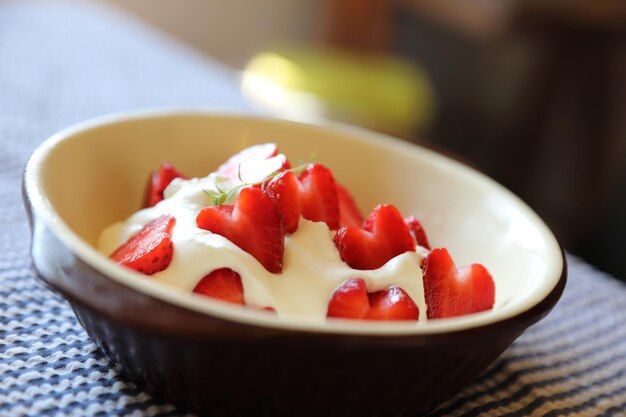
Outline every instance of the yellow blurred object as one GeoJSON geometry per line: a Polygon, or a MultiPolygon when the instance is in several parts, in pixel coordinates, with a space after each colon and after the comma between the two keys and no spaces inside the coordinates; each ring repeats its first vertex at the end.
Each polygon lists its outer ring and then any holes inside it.
{"type": "Polygon", "coordinates": [[[242,86],[245,93],[252,99],[287,117],[310,119],[318,117],[328,117],[387,131],[413,133],[422,131],[432,119],[435,105],[433,89],[425,73],[417,67],[397,58],[386,56],[371,56],[326,49],[286,48],[257,54],[249,61],[244,72],[242,86]]]}

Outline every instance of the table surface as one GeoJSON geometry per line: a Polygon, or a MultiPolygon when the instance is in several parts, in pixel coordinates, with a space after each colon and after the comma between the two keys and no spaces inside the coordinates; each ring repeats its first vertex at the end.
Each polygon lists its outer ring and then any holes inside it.
{"type": "MultiPolygon", "coordinates": [[[[67,303],[37,281],[30,267],[28,226],[21,202],[20,174],[31,151],[53,132],[79,121],[104,114],[140,108],[197,107],[237,111],[251,111],[239,94],[232,72],[125,16],[78,2],[28,1],[0,2],[0,230],[4,230],[0,242],[0,416],[41,415],[183,415],[181,409],[153,397],[119,375],[118,369],[103,357],[79,325],[67,303]]],[[[569,281],[561,301],[548,317],[528,330],[475,382],[429,416],[507,416],[573,416],[626,415],[626,289],[624,284],[569,255],[569,281]]]]}

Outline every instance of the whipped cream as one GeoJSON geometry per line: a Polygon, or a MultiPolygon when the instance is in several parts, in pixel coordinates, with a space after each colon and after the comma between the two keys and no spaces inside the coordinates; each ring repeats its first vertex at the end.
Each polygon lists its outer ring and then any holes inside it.
{"type": "Polygon", "coordinates": [[[301,218],[297,232],[285,237],[283,273],[277,274],[270,273],[252,256],[222,236],[196,227],[196,216],[201,209],[211,204],[206,192],[224,188],[224,179],[213,173],[206,177],[187,180],[176,178],[165,191],[165,199],[153,207],[140,210],[125,221],[111,225],[101,233],[98,244],[99,250],[108,256],[118,247],[139,231],[148,222],[164,214],[171,214],[177,219],[171,233],[174,249],[172,261],[166,269],[153,275],[148,279],[153,279],[191,293],[198,282],[206,275],[216,269],[226,267],[240,274],[244,290],[245,305],[261,308],[272,307],[279,317],[291,317],[314,322],[325,322],[329,302],[335,289],[348,279],[361,278],[365,281],[368,293],[378,291],[390,285],[400,286],[413,299],[420,311],[419,321],[426,321],[426,308],[420,264],[429,251],[417,245],[417,252],[407,252],[397,256],[377,270],[355,270],[342,261],[332,239],[335,233],[323,222],[314,222],[301,218]]]}

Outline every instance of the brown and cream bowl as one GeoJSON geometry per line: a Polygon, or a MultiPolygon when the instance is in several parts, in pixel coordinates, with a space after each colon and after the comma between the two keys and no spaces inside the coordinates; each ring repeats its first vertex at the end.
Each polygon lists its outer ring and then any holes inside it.
{"type": "Polygon", "coordinates": [[[34,152],[25,169],[23,184],[25,205],[31,221],[33,263],[39,277],[68,300],[80,322],[97,346],[131,378],[153,392],[190,409],[214,416],[409,416],[438,406],[487,368],[525,329],[545,316],[559,299],[567,279],[560,245],[540,218],[513,194],[478,172],[427,149],[369,131],[331,124],[315,125],[258,117],[218,114],[200,111],[151,112],[106,117],[71,127],[49,138],[34,152]],[[415,214],[427,230],[432,247],[447,246],[458,264],[483,263],[492,273],[496,287],[496,302],[493,310],[462,317],[424,321],[419,323],[334,320],[318,323],[288,319],[194,295],[117,265],[95,248],[100,232],[111,224],[123,220],[140,208],[148,173],[166,159],[190,176],[205,176],[231,155],[254,143],[275,142],[286,156],[305,157],[315,152],[318,160],[332,169],[336,178],[352,190],[360,207],[367,213],[379,202],[394,203],[404,215],[415,214]]]}

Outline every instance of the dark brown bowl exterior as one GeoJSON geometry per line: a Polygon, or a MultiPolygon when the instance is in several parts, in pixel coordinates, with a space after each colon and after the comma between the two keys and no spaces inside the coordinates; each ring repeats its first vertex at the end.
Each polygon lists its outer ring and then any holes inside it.
{"type": "Polygon", "coordinates": [[[290,331],[235,322],[200,313],[170,304],[127,287],[103,275],[72,253],[33,210],[26,192],[25,204],[31,222],[33,263],[39,277],[68,300],[82,325],[100,349],[114,362],[121,365],[128,377],[157,394],[189,409],[215,416],[409,416],[435,407],[452,396],[484,370],[529,326],[547,314],[559,299],[566,281],[565,266],[558,284],[542,302],[515,317],[482,327],[435,335],[387,336],[333,334],[304,331],[290,331]]]}

